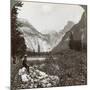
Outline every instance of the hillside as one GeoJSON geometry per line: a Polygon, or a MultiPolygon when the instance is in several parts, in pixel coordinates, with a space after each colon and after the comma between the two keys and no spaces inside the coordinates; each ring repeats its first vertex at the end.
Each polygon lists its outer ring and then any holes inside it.
{"type": "Polygon", "coordinates": [[[46,52],[50,51],[55,47],[59,44],[58,43],[62,40],[62,38],[67,31],[69,31],[74,24],[73,22],[69,21],[61,31],[60,29],[60,32],[53,31],[49,33],[45,34],[43,34],[37,30],[37,29],[33,27],[34,26],[30,24],[27,20],[19,18],[18,21],[20,24],[21,22],[21,26],[18,30],[23,33],[23,38],[24,36],[26,47],[27,45],[27,50],[33,52],[31,51],[38,52],[38,46],[40,48],[40,52],[46,52]]]}
{"type": "Polygon", "coordinates": [[[66,33],[62,39],[62,41],[51,51],[54,52],[60,52],[62,50],[68,49],[69,48],[77,50],[83,50],[81,49],[85,50],[84,49],[86,50],[87,46],[87,28],[86,21],[87,23],[86,15],[87,17],[86,11],[85,11],[82,16],[81,19],[77,24],[72,27],[70,31],[66,32],[66,33]]]}

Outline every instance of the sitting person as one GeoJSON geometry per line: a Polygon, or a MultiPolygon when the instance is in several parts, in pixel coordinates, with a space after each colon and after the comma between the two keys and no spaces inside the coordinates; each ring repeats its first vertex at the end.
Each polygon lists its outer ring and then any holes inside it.
{"type": "Polygon", "coordinates": [[[26,68],[28,73],[29,73],[29,67],[27,63],[27,54],[26,56],[25,54],[24,59],[22,64],[24,68],[25,67],[26,68]]]}

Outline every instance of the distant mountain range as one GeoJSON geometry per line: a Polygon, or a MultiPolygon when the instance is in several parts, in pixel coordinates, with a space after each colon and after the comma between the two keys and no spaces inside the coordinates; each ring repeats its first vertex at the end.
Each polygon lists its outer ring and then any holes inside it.
{"type": "Polygon", "coordinates": [[[18,28],[19,31],[23,33],[23,36],[25,40],[25,43],[27,47],[28,52],[29,51],[33,51],[38,52],[38,45],[40,47],[40,51],[43,52],[45,52],[50,51],[54,48],[61,42],[63,37],[64,37],[65,33],[67,32],[73,27],[74,23],[70,21],[69,21],[65,27],[63,28],[65,29],[60,30],[60,32],[53,31],[47,34],[43,34],[40,32],[27,21],[27,20],[19,18],[18,21],[20,24],[21,22],[22,27],[18,28]]]}
{"type": "Polygon", "coordinates": [[[52,52],[60,52],[61,51],[70,48],[68,49],[80,50],[78,51],[85,50],[86,50],[87,46],[87,16],[86,9],[85,11],[81,17],[81,20],[76,24],[67,32],[65,33],[64,37],[63,37],[61,42],[59,42],[59,44],[54,48],[53,48],[52,52]]]}

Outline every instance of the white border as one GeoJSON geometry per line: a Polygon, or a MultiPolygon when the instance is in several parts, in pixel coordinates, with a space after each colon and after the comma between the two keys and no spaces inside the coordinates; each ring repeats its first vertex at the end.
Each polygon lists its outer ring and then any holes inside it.
{"type": "Polygon", "coordinates": [[[50,2],[59,3],[63,3],[76,4],[87,4],[87,0],[20,0],[23,1],[33,1],[46,2],[50,2]]]}
{"type": "MultiPolygon", "coordinates": [[[[10,87],[10,0],[0,0],[0,90],[9,90],[11,89],[7,87],[10,87]]],[[[90,16],[90,12],[89,8],[90,10],[90,4],[89,6],[90,0],[29,0],[31,1],[35,1],[48,2],[63,3],[78,4],[88,4],[88,16],[89,16],[90,16]]],[[[43,90],[57,90],[55,89],[60,90],[58,89],[65,90],[77,90],[75,89],[80,90],[90,90],[89,84],[90,78],[88,77],[88,85],[86,86],[73,86],[65,87],[49,88],[43,88],[43,90]]],[[[90,44],[89,40],[90,36],[90,27],[89,27],[88,28],[88,52],[89,54],[90,44]]],[[[90,58],[88,53],[88,75],[89,77],[90,75],[89,69],[90,67],[90,60],[89,60],[90,58]]],[[[90,18],[88,17],[88,27],[90,22],[90,18]]],[[[29,90],[33,90],[35,89],[31,89],[29,90]]],[[[37,90],[39,90],[38,88],[37,90]]]]}

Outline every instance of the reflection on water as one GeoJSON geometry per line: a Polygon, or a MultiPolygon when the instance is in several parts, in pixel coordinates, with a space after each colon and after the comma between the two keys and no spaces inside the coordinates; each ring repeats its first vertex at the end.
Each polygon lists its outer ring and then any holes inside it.
{"type": "MultiPolygon", "coordinates": [[[[47,59],[46,57],[29,57],[28,56],[27,61],[35,61],[33,60],[37,61],[35,60],[42,61],[43,61],[47,59]]],[[[56,59],[56,57],[52,58],[55,59],[56,59]]]]}
{"type": "Polygon", "coordinates": [[[47,59],[44,57],[29,57],[28,56],[27,61],[37,60],[41,61],[47,59]]]}

